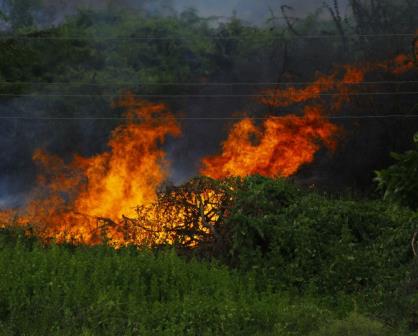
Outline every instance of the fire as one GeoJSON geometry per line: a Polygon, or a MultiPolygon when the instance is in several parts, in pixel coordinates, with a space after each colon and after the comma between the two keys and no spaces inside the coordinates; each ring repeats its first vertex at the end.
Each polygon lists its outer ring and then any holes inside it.
{"type": "Polygon", "coordinates": [[[230,193],[235,181],[216,181],[208,178],[198,177],[181,186],[168,188],[164,193],[160,193],[157,202],[143,206],[137,208],[137,216],[133,219],[127,219],[128,224],[135,230],[145,230],[153,236],[149,236],[151,245],[162,243],[174,244],[186,247],[192,247],[201,246],[206,242],[213,242],[213,238],[217,238],[222,228],[220,224],[223,219],[231,201],[230,193]]]}
{"type": "Polygon", "coordinates": [[[39,167],[40,173],[29,203],[18,217],[10,210],[0,212],[0,220],[3,226],[21,226],[30,234],[35,234],[44,241],[54,240],[59,243],[69,242],[79,244],[97,244],[105,242],[115,247],[130,245],[180,244],[191,248],[215,234],[215,227],[222,217],[221,207],[230,201],[224,188],[219,188],[223,184],[207,179],[196,179],[181,187],[172,187],[163,192],[157,191],[168,176],[168,164],[165,158],[165,153],[159,146],[167,137],[180,135],[180,129],[174,117],[164,104],[153,104],[143,101],[137,101],[130,95],[118,102],[117,106],[125,108],[127,121],[113,131],[108,142],[109,150],[91,157],[84,157],[77,155],[69,162],[39,149],[33,154],[33,159],[39,167]]]}
{"type": "Polygon", "coordinates": [[[246,176],[256,174],[272,177],[280,176],[285,177],[295,174],[301,166],[312,162],[322,143],[327,148],[333,150],[336,146],[336,136],[338,132],[338,127],[330,122],[325,116],[330,112],[336,113],[340,111],[344,104],[350,102],[352,94],[359,93],[359,84],[364,82],[367,74],[378,70],[398,76],[414,69],[414,58],[406,55],[399,55],[392,60],[358,65],[345,65],[337,67],[328,75],[319,74],[314,82],[304,87],[272,88],[262,91],[262,96],[259,100],[260,103],[271,108],[283,108],[298,104],[305,103],[304,116],[288,115],[279,117],[271,116],[267,118],[262,126],[258,126],[250,119],[244,119],[233,125],[227,139],[223,144],[221,154],[203,159],[201,173],[214,178],[223,178],[231,176],[246,176]],[[329,104],[307,103],[311,101],[318,101],[323,94],[330,97],[329,104]]]}
{"type": "Polygon", "coordinates": [[[152,104],[142,101],[136,101],[131,95],[117,104],[127,109],[127,122],[114,129],[108,142],[109,151],[87,158],[76,155],[69,164],[57,157],[47,154],[40,149],[35,152],[33,158],[39,165],[41,173],[38,178],[38,185],[22,217],[27,224],[33,225],[44,239],[53,238],[59,241],[73,241],[91,244],[98,243],[105,239],[117,246],[124,242],[124,231],[119,224],[123,216],[136,216],[136,206],[154,202],[157,198],[157,189],[167,177],[167,164],[164,151],[158,147],[168,136],[179,136],[180,130],[174,117],[164,104],[152,104]],[[114,225],[109,227],[107,222],[99,219],[111,220],[114,225]]]}
{"type": "Polygon", "coordinates": [[[261,127],[256,126],[253,121],[247,118],[234,125],[227,139],[223,145],[222,155],[205,158],[203,162],[202,174],[218,179],[231,176],[238,176],[243,177],[255,174],[260,174],[266,176],[277,176],[286,177],[295,174],[302,165],[313,161],[315,153],[319,150],[321,141],[327,148],[335,149],[336,145],[335,136],[339,128],[324,118],[319,107],[306,107],[303,116],[290,115],[279,117],[271,117],[265,120],[261,127]]]}
{"type": "Polygon", "coordinates": [[[177,136],[181,133],[173,115],[168,113],[166,105],[160,104],[154,105],[142,102],[137,102],[131,97],[124,100],[120,104],[128,109],[128,124],[115,129],[108,143],[110,151],[91,158],[76,157],[74,161],[75,166],[83,171],[89,185],[80,193],[75,203],[75,207],[79,213],[86,213],[92,216],[99,216],[111,218],[131,215],[135,206],[155,200],[157,189],[167,176],[167,166],[164,160],[165,154],[158,146],[168,135],[177,136]],[[139,118],[141,122],[135,123],[134,118],[139,118]]]}
{"type": "Polygon", "coordinates": [[[314,82],[304,87],[270,88],[259,101],[267,107],[284,108],[304,103],[303,113],[280,116],[267,116],[260,125],[250,118],[244,118],[233,125],[219,155],[203,158],[201,173],[218,181],[202,178],[194,180],[183,186],[169,188],[163,192],[157,192],[167,178],[169,166],[165,154],[160,145],[170,136],[179,136],[181,132],[177,121],[165,105],[136,100],[132,95],[126,95],[115,104],[125,109],[126,120],[112,132],[108,142],[108,150],[91,157],[76,155],[68,162],[57,156],[51,155],[40,149],[34,151],[33,158],[40,170],[36,187],[30,196],[31,201],[17,215],[11,209],[0,213],[0,226],[17,225],[47,241],[95,244],[106,242],[116,247],[132,244],[136,245],[177,244],[188,247],[194,247],[215,237],[222,229],[219,224],[228,212],[227,205],[232,201],[229,195],[231,184],[222,185],[224,177],[243,177],[256,174],[272,177],[286,177],[296,174],[301,166],[311,163],[322,146],[331,151],[335,150],[340,129],[326,117],[331,112],[336,113],[351,99],[352,93],[358,93],[368,73],[375,71],[383,71],[397,76],[415,68],[414,58],[399,54],[394,60],[377,63],[368,63],[360,66],[348,65],[336,67],[330,75],[319,74],[314,82]],[[330,99],[320,99],[326,93],[330,99]]]}
{"type": "Polygon", "coordinates": [[[393,60],[371,63],[366,63],[358,66],[350,65],[337,66],[330,75],[318,74],[316,80],[312,83],[302,88],[290,87],[285,89],[277,88],[270,88],[262,91],[262,96],[259,100],[261,104],[274,108],[283,107],[287,107],[299,103],[303,103],[311,100],[318,99],[325,94],[333,93],[333,103],[331,106],[338,111],[345,102],[349,101],[350,94],[358,91],[355,85],[363,83],[367,74],[375,71],[382,70],[393,75],[401,75],[414,69],[414,59],[410,56],[402,54],[396,56],[393,60]]]}

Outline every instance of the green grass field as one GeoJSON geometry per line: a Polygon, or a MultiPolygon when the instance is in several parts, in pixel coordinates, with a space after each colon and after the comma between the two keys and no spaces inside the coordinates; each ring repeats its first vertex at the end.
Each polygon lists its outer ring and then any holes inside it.
{"type": "Polygon", "coordinates": [[[386,329],[379,323],[355,314],[340,322],[355,309],[354,297],[320,298],[313,295],[276,291],[257,282],[255,274],[239,273],[220,265],[178,257],[172,250],[151,252],[126,249],[117,251],[106,247],[70,247],[53,245],[48,248],[21,238],[13,241],[8,234],[2,233],[0,247],[0,323],[1,335],[329,335],[330,326],[344,331],[331,335],[381,335],[386,329]],[[355,327],[362,329],[354,334],[355,327]]]}

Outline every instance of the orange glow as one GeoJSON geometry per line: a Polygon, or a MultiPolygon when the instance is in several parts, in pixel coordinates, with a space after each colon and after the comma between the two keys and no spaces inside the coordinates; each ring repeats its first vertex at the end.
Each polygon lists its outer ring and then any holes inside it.
{"type": "Polygon", "coordinates": [[[338,128],[322,116],[319,107],[307,107],[303,117],[292,115],[280,117],[271,117],[265,120],[261,127],[256,126],[250,119],[245,119],[234,125],[227,139],[223,145],[222,155],[205,158],[203,162],[202,174],[216,179],[233,176],[243,177],[256,174],[267,176],[278,176],[285,177],[295,174],[302,165],[312,162],[315,154],[320,147],[320,143],[331,149],[335,149],[336,145],[335,136],[337,134],[338,128]]]}
{"type": "Polygon", "coordinates": [[[332,90],[336,86],[335,75],[326,76],[321,74],[316,81],[309,85],[304,88],[300,89],[293,87],[288,88],[283,90],[278,88],[269,89],[262,91],[262,95],[266,95],[260,99],[260,103],[267,106],[274,107],[286,107],[297,103],[301,103],[310,100],[319,98],[322,93],[332,90]]]}
{"type": "MultiPolygon", "coordinates": [[[[126,122],[118,126],[110,135],[107,150],[91,157],[76,155],[68,162],[57,156],[51,155],[40,149],[34,151],[33,158],[40,171],[35,188],[26,207],[17,213],[11,210],[0,212],[0,227],[11,226],[20,226],[38,236],[44,241],[55,240],[59,243],[68,242],[90,244],[108,243],[116,247],[130,244],[151,246],[156,244],[181,242],[182,246],[192,247],[216,233],[214,229],[223,216],[219,208],[231,201],[224,189],[217,189],[218,181],[207,179],[197,180],[168,192],[158,193],[159,189],[167,179],[169,168],[165,153],[160,146],[169,136],[179,136],[181,132],[178,123],[165,105],[136,100],[132,95],[127,95],[114,104],[125,109],[126,122]]],[[[383,71],[398,76],[415,68],[413,58],[400,54],[393,60],[377,63],[368,63],[361,66],[346,65],[336,68],[330,75],[318,75],[316,80],[305,87],[271,88],[262,93],[267,96],[260,99],[261,104],[274,108],[283,108],[304,103],[303,113],[280,116],[267,116],[259,124],[250,118],[244,118],[233,125],[224,143],[220,154],[207,157],[202,160],[201,174],[217,179],[232,177],[243,177],[256,174],[271,177],[286,177],[294,175],[304,165],[312,163],[321,147],[334,151],[337,146],[337,138],[341,130],[328,119],[327,115],[340,111],[344,105],[350,101],[353,93],[361,92],[361,85],[354,85],[364,83],[368,74],[375,71],[383,71]],[[324,93],[328,99],[320,99],[324,93]]]]}
{"type": "Polygon", "coordinates": [[[285,89],[279,88],[269,88],[260,93],[264,96],[259,99],[260,103],[267,106],[276,108],[281,107],[287,107],[296,104],[318,99],[323,95],[333,97],[333,106],[335,110],[339,110],[342,104],[348,101],[351,93],[359,92],[359,88],[355,86],[364,82],[367,74],[375,71],[382,70],[393,75],[401,75],[414,69],[414,59],[410,56],[402,54],[396,56],[393,60],[371,63],[366,63],[358,66],[350,65],[346,65],[336,68],[330,75],[319,74],[314,82],[302,88],[289,87],[285,89]]]}
{"type": "Polygon", "coordinates": [[[317,101],[323,95],[331,98],[327,104],[304,105],[304,116],[288,115],[280,117],[272,116],[268,117],[262,126],[255,125],[253,121],[247,118],[233,125],[219,155],[203,158],[202,163],[201,173],[214,178],[223,178],[231,176],[246,176],[256,174],[272,177],[281,176],[287,177],[296,173],[302,165],[311,163],[320,147],[321,142],[327,149],[335,149],[338,127],[327,120],[326,116],[329,112],[338,113],[344,105],[350,101],[353,93],[361,92],[359,84],[364,83],[367,74],[379,70],[383,70],[394,75],[400,75],[413,69],[414,63],[411,57],[404,55],[399,55],[394,59],[389,61],[373,63],[367,63],[360,66],[346,65],[337,68],[329,75],[319,75],[314,82],[302,88],[290,87],[285,89],[277,88],[272,88],[262,91],[263,97],[259,99],[260,103],[271,108],[283,108],[313,100],[317,101]]]}
{"type": "Polygon", "coordinates": [[[116,225],[123,216],[136,216],[136,206],[154,202],[157,197],[156,190],[167,177],[167,164],[164,151],[159,148],[159,144],[163,142],[168,135],[175,136],[180,135],[180,130],[173,116],[164,104],[152,104],[141,101],[135,101],[133,97],[129,96],[117,104],[127,109],[127,122],[116,128],[112,133],[108,144],[109,150],[89,158],[78,156],[68,163],[57,157],[47,154],[41,150],[37,150],[32,157],[39,166],[41,173],[38,178],[38,186],[32,196],[33,201],[28,205],[23,216],[25,223],[33,225],[44,239],[53,238],[59,242],[70,241],[92,244],[101,242],[105,239],[114,245],[124,244],[124,229],[115,225],[105,228],[100,218],[112,220],[116,225]]]}

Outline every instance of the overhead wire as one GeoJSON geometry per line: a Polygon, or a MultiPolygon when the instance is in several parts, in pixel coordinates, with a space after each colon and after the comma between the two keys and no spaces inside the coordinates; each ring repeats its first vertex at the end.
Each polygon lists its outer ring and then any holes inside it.
{"type": "MultiPolygon", "coordinates": [[[[72,116],[64,117],[44,116],[46,117],[36,116],[10,115],[0,115],[0,119],[16,119],[39,120],[131,120],[143,120],[140,118],[135,118],[107,116],[99,116],[77,117],[72,116]]],[[[418,118],[418,114],[390,114],[386,115],[361,115],[357,116],[351,115],[334,115],[328,116],[324,115],[323,118],[328,120],[361,119],[375,119],[398,118],[410,119],[411,118],[418,118]]],[[[281,118],[284,116],[271,116],[265,117],[252,117],[248,116],[236,117],[176,117],[176,120],[240,120],[244,119],[257,120],[267,120],[273,118],[281,118]]]]}
{"type": "MultiPolygon", "coordinates": [[[[117,37],[101,36],[34,36],[9,35],[0,35],[0,40],[8,40],[12,39],[17,40],[71,40],[88,41],[92,40],[105,41],[129,41],[136,40],[140,41],[161,40],[194,40],[190,37],[184,36],[121,36],[117,37]]],[[[349,34],[343,37],[348,38],[413,38],[418,35],[415,33],[387,34],[349,34]]],[[[289,36],[281,35],[272,37],[272,39],[286,39],[290,38],[295,39],[340,39],[341,35],[334,34],[324,35],[325,34],[317,35],[313,34],[311,35],[295,35],[289,36]]],[[[199,36],[199,38],[206,37],[213,40],[244,40],[252,35],[245,37],[239,36],[199,36]]]]}
{"type": "MultiPolygon", "coordinates": [[[[143,86],[147,85],[180,86],[244,86],[305,85],[314,84],[315,82],[219,82],[196,82],[192,83],[178,82],[167,82],[163,83],[155,82],[107,82],[102,83],[80,82],[30,82],[18,81],[14,82],[6,81],[0,81],[0,84],[7,85],[64,85],[111,86],[136,85],[143,86]]],[[[66,37],[44,36],[20,36],[0,35],[0,40],[8,39],[25,40],[103,40],[107,41],[116,40],[188,40],[188,37],[148,36],[135,36],[115,37],[93,36],[70,36],[66,37]]],[[[275,98],[275,95],[257,94],[173,94],[169,95],[165,94],[149,94],[135,95],[131,94],[129,96],[139,98],[244,98],[248,97],[257,98],[275,98]]],[[[0,119],[26,119],[51,120],[123,120],[128,118],[120,117],[99,117],[95,116],[83,117],[62,117],[50,116],[46,117],[15,115],[0,115],[0,119]]],[[[0,96],[7,97],[113,97],[127,96],[129,95],[111,94],[23,94],[0,93],[0,96]]],[[[404,114],[402,115],[375,115],[353,116],[327,116],[328,119],[362,119],[385,118],[418,118],[418,115],[404,114]]],[[[352,38],[356,37],[365,38],[413,38],[417,36],[416,33],[410,34],[354,34],[344,36],[347,38],[352,38]]],[[[346,93],[347,96],[397,95],[418,95],[417,91],[399,91],[397,92],[366,92],[346,93]]],[[[395,84],[418,83],[418,81],[370,81],[359,83],[341,82],[341,84],[354,85],[395,84]]],[[[178,117],[179,120],[230,120],[243,119],[237,117],[178,117]]],[[[341,38],[341,35],[300,35],[290,37],[296,39],[324,39],[341,38]]],[[[240,40],[245,37],[234,36],[206,36],[215,40],[240,40]]],[[[321,93],[315,96],[336,96],[341,95],[338,93],[321,93]]],[[[275,36],[274,38],[284,39],[290,36],[275,36]]],[[[251,119],[257,119],[264,120],[268,118],[248,117],[251,119]]],[[[294,93],[292,96],[303,96],[294,93]]]]}
{"type": "MultiPolygon", "coordinates": [[[[276,98],[274,94],[269,95],[267,94],[191,94],[131,94],[57,94],[26,94],[4,93],[0,93],[0,97],[69,97],[80,98],[103,97],[117,97],[152,98],[224,98],[276,98]]],[[[353,96],[398,95],[418,95],[418,91],[401,91],[397,92],[362,92],[344,93],[345,96],[353,96]]],[[[340,96],[340,93],[320,93],[315,95],[315,97],[324,96],[340,96]]],[[[301,97],[305,94],[292,94],[292,97],[301,97]]]]}
{"type": "MultiPolygon", "coordinates": [[[[99,83],[95,82],[47,82],[15,81],[0,81],[0,85],[63,85],[68,86],[75,85],[98,86],[96,87],[105,86],[122,86],[127,85],[150,86],[275,86],[279,85],[292,86],[302,86],[314,84],[319,84],[317,85],[322,86],[315,81],[283,82],[115,82],[103,82],[99,83]]],[[[338,81],[339,84],[353,85],[353,86],[385,84],[417,84],[418,80],[401,80],[395,81],[383,80],[381,81],[366,81],[359,83],[347,81],[338,81]]]]}

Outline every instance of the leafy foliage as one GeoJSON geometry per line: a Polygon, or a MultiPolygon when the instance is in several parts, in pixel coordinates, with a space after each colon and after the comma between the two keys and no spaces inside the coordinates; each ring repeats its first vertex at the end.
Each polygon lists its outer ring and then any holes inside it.
{"type": "Polygon", "coordinates": [[[306,288],[315,287],[322,291],[335,293],[340,291],[353,292],[397,281],[405,272],[405,267],[412,258],[409,242],[414,229],[414,214],[404,209],[396,209],[385,203],[373,201],[360,201],[332,199],[313,192],[306,192],[283,180],[273,180],[260,177],[250,177],[242,182],[241,186],[236,189],[236,201],[224,223],[228,229],[229,255],[224,256],[228,263],[247,270],[256,270],[266,278],[272,279],[273,283],[286,287],[306,288]]]}
{"type": "Polygon", "coordinates": [[[412,260],[409,242],[415,219],[413,212],[378,201],[357,201],[332,198],[299,188],[289,181],[254,176],[243,180],[217,181],[196,179],[181,187],[168,188],[166,196],[162,193],[159,206],[175,212],[177,207],[186,211],[190,220],[190,230],[201,224],[191,219],[202,219],[199,203],[189,202],[194,191],[217,187],[218,192],[230,191],[222,204],[227,205],[221,221],[213,223],[222,240],[202,235],[204,249],[191,247],[192,255],[206,258],[181,258],[162,245],[152,251],[130,247],[116,250],[103,246],[89,247],[77,246],[43,246],[14,229],[0,231],[0,269],[4,270],[0,283],[0,325],[5,334],[64,335],[81,334],[174,335],[325,335],[408,335],[385,328],[381,323],[360,314],[383,316],[395,326],[414,325],[416,308],[414,277],[409,268],[412,260]],[[178,199],[179,190],[190,196],[178,199]],[[357,305],[359,314],[350,315],[357,305]],[[208,256],[216,256],[217,260],[207,261],[208,256]]]}
{"type": "Polygon", "coordinates": [[[151,209],[138,209],[138,218],[130,220],[131,225],[147,232],[155,230],[156,237],[160,237],[162,246],[167,243],[182,249],[191,247],[191,253],[199,257],[217,259],[238,270],[255,273],[261,287],[290,288],[305,291],[314,289],[323,293],[349,293],[387,290],[404,278],[413,257],[409,242],[414,231],[417,214],[407,209],[393,206],[386,202],[365,200],[338,199],[300,188],[293,183],[282,179],[271,179],[257,176],[247,178],[218,181],[205,178],[196,178],[182,186],[169,188],[160,194],[157,203],[152,206],[156,214],[153,218],[153,222],[148,224],[146,215],[151,209]],[[170,223],[170,227],[158,226],[158,213],[162,216],[161,223],[170,223]]]}
{"type": "Polygon", "coordinates": [[[386,169],[376,172],[376,179],[379,189],[384,192],[384,199],[386,199],[409,207],[413,209],[418,209],[418,133],[414,136],[414,141],[416,148],[408,151],[402,154],[392,153],[391,155],[396,161],[396,163],[386,169]]]}

